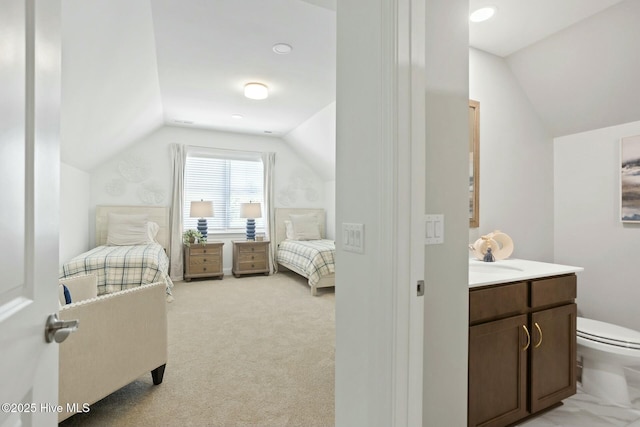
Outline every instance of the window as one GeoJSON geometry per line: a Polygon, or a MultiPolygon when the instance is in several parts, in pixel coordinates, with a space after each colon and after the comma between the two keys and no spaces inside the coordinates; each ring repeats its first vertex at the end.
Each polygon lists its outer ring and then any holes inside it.
{"type": "MultiPolygon", "coordinates": [[[[261,202],[264,210],[263,173],[263,164],[258,153],[227,152],[223,150],[211,150],[188,154],[185,167],[184,200],[184,229],[197,229],[197,218],[190,218],[190,201],[207,200],[213,201],[214,211],[214,218],[207,218],[208,233],[244,233],[246,226],[246,219],[239,216],[241,203],[252,202],[261,202]]],[[[264,220],[256,217],[256,231],[264,233],[264,220]]]]}

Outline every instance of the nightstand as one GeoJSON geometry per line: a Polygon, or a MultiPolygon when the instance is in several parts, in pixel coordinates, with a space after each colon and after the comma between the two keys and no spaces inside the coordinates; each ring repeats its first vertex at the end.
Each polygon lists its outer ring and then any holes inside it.
{"type": "Polygon", "coordinates": [[[269,275],[269,241],[233,241],[233,263],[232,272],[235,277],[239,277],[244,274],[264,273],[265,275],[269,275]]]}
{"type": "Polygon", "coordinates": [[[223,242],[208,242],[204,244],[191,244],[190,246],[184,245],[184,280],[189,281],[193,278],[201,278],[216,277],[223,278],[223,251],[222,253],[223,242]]]}

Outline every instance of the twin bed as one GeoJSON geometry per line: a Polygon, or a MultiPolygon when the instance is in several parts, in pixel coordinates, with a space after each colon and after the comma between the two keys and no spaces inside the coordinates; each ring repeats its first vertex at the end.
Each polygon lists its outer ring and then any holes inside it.
{"type": "Polygon", "coordinates": [[[98,282],[98,296],[157,282],[164,282],[168,301],[173,299],[171,289],[173,285],[168,273],[169,261],[165,250],[168,246],[169,226],[168,207],[133,206],[96,206],[96,247],[73,258],[62,266],[59,275],[60,279],[70,278],[92,273],[96,275],[98,282]]]}
{"type": "Polygon", "coordinates": [[[335,287],[335,246],[334,241],[325,239],[326,224],[325,219],[325,213],[324,209],[276,208],[275,214],[276,231],[275,235],[276,245],[276,261],[280,266],[292,271],[308,279],[308,283],[311,288],[311,294],[315,296],[318,288],[335,287]]]}
{"type": "MultiPolygon", "coordinates": [[[[168,274],[169,262],[166,252],[169,240],[169,221],[168,208],[147,206],[97,206],[96,211],[96,248],[75,257],[61,267],[60,279],[74,277],[92,273],[98,278],[98,296],[155,282],[163,282],[166,287],[167,300],[171,301],[173,284],[168,274]],[[141,233],[146,236],[140,242],[141,233]]],[[[275,210],[276,234],[276,261],[282,270],[287,269],[307,278],[313,296],[317,295],[317,289],[335,286],[335,242],[325,238],[325,211],[320,209],[280,208],[275,210]]]]}

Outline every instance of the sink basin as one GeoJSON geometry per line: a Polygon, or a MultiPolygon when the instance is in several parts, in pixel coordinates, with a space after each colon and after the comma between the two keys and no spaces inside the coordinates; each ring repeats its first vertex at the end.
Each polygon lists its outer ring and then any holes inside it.
{"type": "Polygon", "coordinates": [[[582,268],[556,264],[511,258],[488,263],[472,258],[468,260],[469,270],[469,288],[527,280],[542,277],[562,275],[582,271],[582,268]]]}
{"type": "Polygon", "coordinates": [[[515,266],[508,265],[497,262],[491,262],[473,261],[469,263],[469,272],[476,273],[495,274],[508,273],[512,273],[515,271],[522,272],[524,270],[515,266]]]}

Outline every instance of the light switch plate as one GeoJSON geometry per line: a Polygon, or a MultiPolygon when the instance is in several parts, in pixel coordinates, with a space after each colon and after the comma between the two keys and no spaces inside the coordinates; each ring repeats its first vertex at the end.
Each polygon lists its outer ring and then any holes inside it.
{"type": "Polygon", "coordinates": [[[425,244],[430,245],[436,244],[440,244],[444,243],[444,214],[429,214],[425,216],[425,244]]]}
{"type": "Polygon", "coordinates": [[[356,223],[342,223],[342,234],[343,238],[342,243],[342,248],[346,251],[354,252],[359,253],[364,253],[364,224],[356,223]]]}

